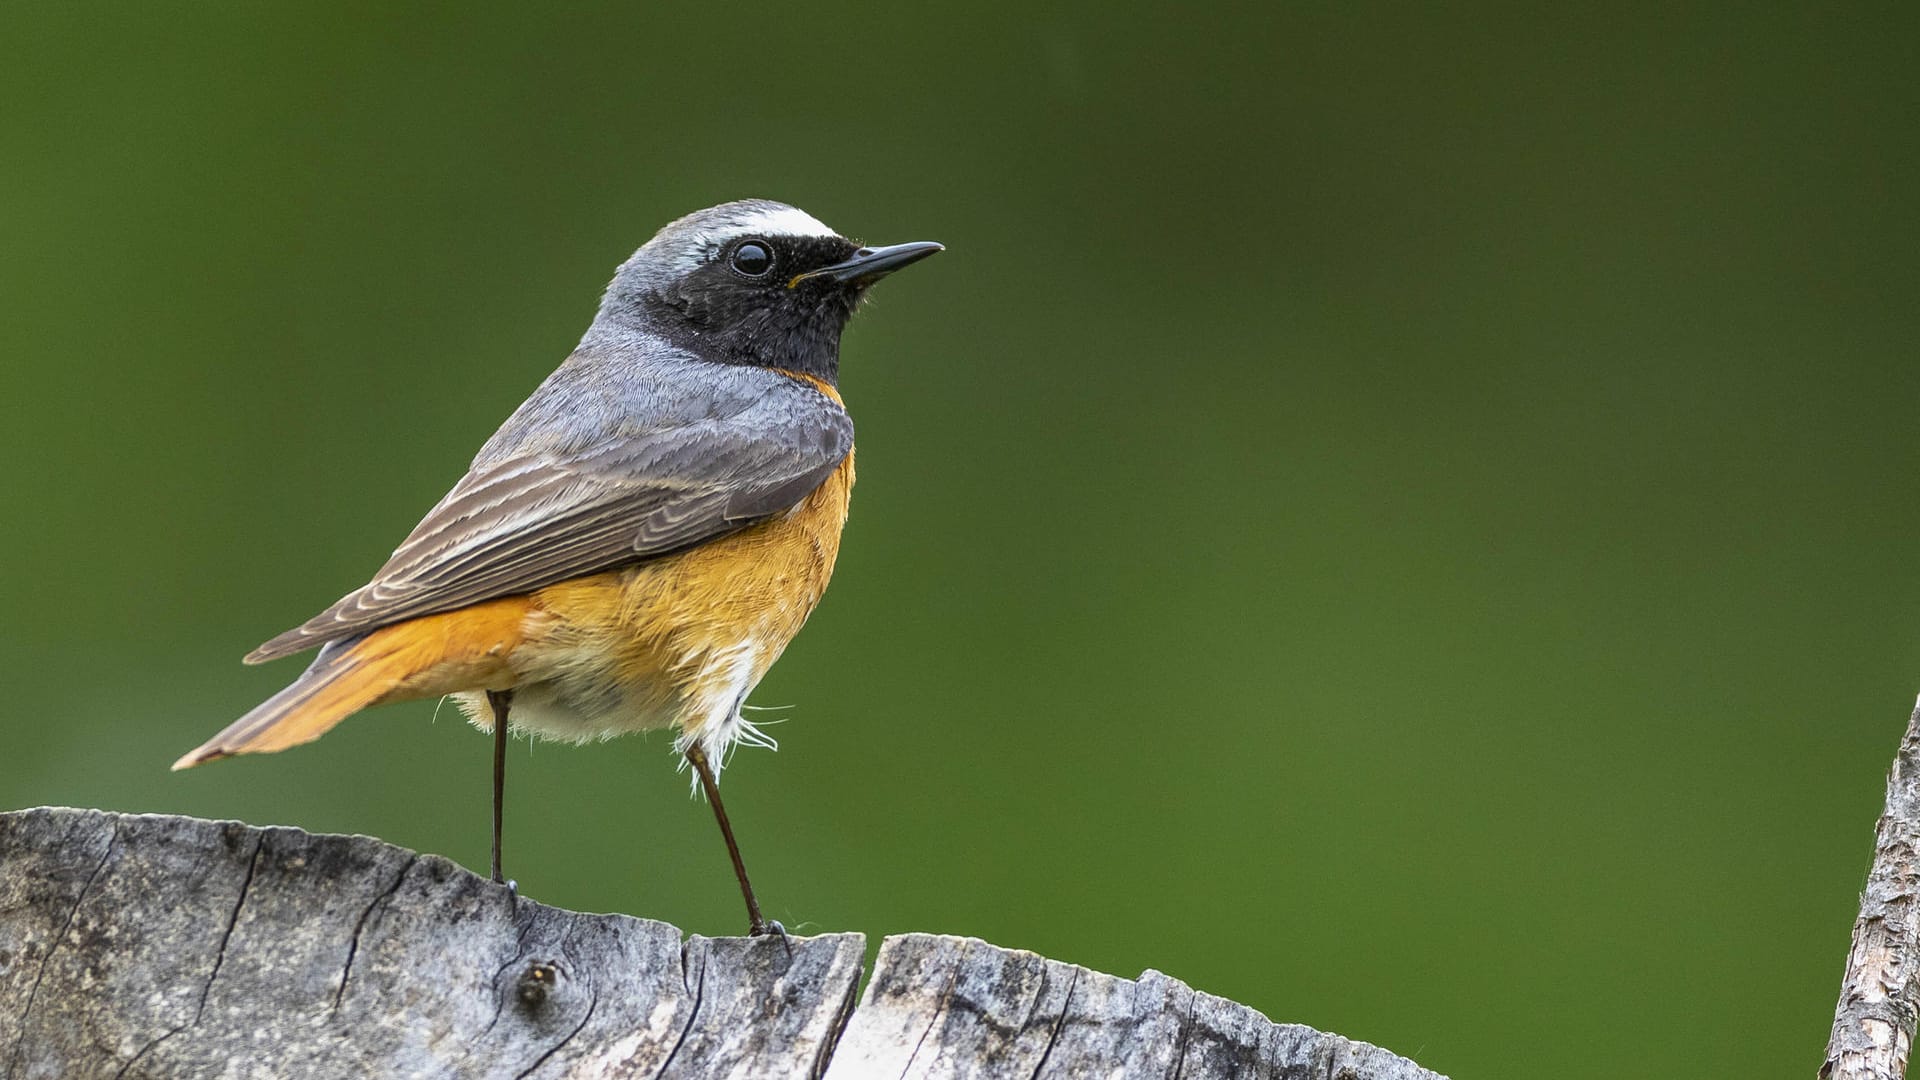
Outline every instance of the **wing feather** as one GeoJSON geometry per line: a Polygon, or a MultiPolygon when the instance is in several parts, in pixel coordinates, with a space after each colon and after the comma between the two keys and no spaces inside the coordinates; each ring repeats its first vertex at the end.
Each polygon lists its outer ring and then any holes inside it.
{"type": "Polygon", "coordinates": [[[793,507],[837,468],[853,446],[853,427],[844,409],[819,391],[782,378],[782,385],[727,416],[669,414],[565,451],[536,446],[484,456],[422,520],[370,582],[298,628],[277,636],[247,656],[248,662],[262,662],[399,621],[537,589],[548,584],[667,554],[731,532],[793,507]]]}

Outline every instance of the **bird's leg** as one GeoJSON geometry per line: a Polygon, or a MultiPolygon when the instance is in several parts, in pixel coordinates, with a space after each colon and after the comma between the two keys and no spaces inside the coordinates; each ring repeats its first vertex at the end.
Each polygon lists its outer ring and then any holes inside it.
{"type": "Polygon", "coordinates": [[[502,868],[501,847],[505,761],[509,734],[508,717],[512,694],[510,690],[487,691],[487,699],[492,712],[494,738],[492,804],[492,880],[497,883],[504,883],[517,892],[514,885],[505,879],[502,868]]]}
{"type": "Polygon", "coordinates": [[[684,751],[685,756],[695,770],[721,830],[743,895],[750,919],[750,937],[776,933],[786,942],[786,933],[779,923],[764,918],[752,888],[736,841],[718,791],[717,784],[706,754],[697,742],[691,742],[684,751]]]}

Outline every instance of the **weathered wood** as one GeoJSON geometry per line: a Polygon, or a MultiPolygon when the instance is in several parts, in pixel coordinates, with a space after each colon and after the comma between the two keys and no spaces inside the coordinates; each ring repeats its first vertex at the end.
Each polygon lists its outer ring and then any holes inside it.
{"type": "Polygon", "coordinates": [[[0,814],[0,1055],[7,1077],[211,1077],[772,1075],[763,1061],[791,1063],[786,1076],[818,1071],[853,999],[865,948],[859,933],[794,940],[791,959],[777,940],[683,938],[674,926],[622,916],[577,914],[521,899],[439,857],[419,856],[368,838],[315,836],[292,829],[67,810],[0,814]]]}
{"type": "Polygon", "coordinates": [[[1920,1013],[1920,702],[1916,705],[1888,778],[1884,812],[1877,823],[1875,852],[1854,928],[1826,1058],[1818,1074],[1824,1080],[1898,1080],[1905,1076],[1920,1013]]]}
{"type": "Polygon", "coordinates": [[[1435,1075],[1379,1049],[1295,1026],[1273,1024],[1251,1009],[1195,991],[1155,971],[1131,981],[967,939],[912,934],[885,942],[868,994],[854,1007],[865,938],[852,933],[791,940],[687,937],[667,924],[622,916],[577,914],[525,900],[438,857],[416,855],[376,840],[168,817],[43,808],[0,814],[0,1076],[22,1078],[333,1077],[850,1077],[1055,1075],[1340,1077],[1349,1080],[1427,1080],[1435,1075]]]}
{"type": "Polygon", "coordinates": [[[1252,1008],[1193,990],[1180,981],[1151,970],[1131,981],[972,939],[911,933],[886,939],[879,952],[875,973],[832,1057],[826,1080],[862,1080],[869,1077],[1068,1077],[1088,1075],[1135,1077],[1266,1077],[1278,1080],[1445,1080],[1434,1073],[1379,1048],[1297,1025],[1275,1024],[1252,1008]]]}

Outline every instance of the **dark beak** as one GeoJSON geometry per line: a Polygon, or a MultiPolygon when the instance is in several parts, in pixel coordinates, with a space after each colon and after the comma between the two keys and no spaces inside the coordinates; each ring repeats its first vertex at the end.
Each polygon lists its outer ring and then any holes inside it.
{"type": "Polygon", "coordinates": [[[861,248],[845,261],[798,275],[791,279],[788,287],[792,288],[803,281],[822,278],[841,284],[867,284],[905,266],[943,250],[943,245],[933,242],[912,242],[876,248],[861,248]]]}

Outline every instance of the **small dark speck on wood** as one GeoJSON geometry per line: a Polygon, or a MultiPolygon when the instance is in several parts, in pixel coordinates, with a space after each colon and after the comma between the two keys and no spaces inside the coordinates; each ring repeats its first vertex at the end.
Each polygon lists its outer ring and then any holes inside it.
{"type": "Polygon", "coordinates": [[[376,840],[172,817],[45,808],[0,814],[0,1079],[33,1078],[336,1077],[927,1077],[1074,1076],[1338,1078],[1342,1080],[1438,1080],[1437,1075],[1370,1045],[1282,1023],[1151,970],[1133,981],[969,939],[911,933],[884,941],[866,994],[855,1001],[866,944],[854,932],[781,940],[687,937],[663,922],[558,910],[523,898],[435,856],[419,856],[376,840]]]}

